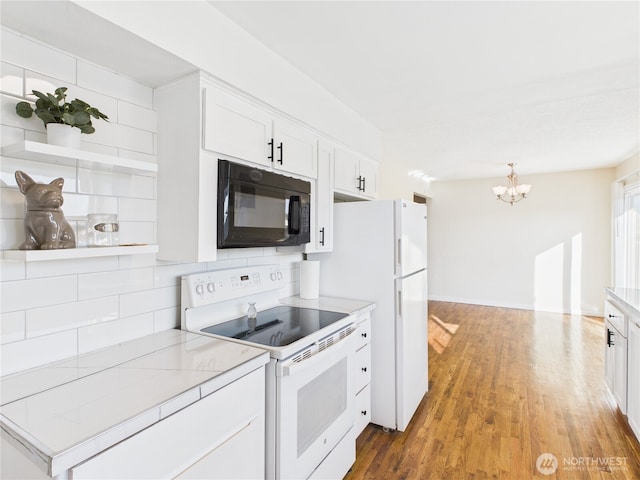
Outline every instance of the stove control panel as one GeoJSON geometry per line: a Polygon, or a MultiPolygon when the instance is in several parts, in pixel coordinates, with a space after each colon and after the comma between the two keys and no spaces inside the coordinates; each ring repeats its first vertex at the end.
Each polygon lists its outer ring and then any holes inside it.
{"type": "Polygon", "coordinates": [[[181,286],[182,308],[190,308],[202,306],[279,289],[286,284],[285,276],[279,265],[265,265],[204,272],[182,276],[181,286]]]}

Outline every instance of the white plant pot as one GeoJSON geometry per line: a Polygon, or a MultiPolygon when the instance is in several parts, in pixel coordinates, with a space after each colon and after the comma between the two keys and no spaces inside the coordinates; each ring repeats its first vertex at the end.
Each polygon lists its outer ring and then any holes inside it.
{"type": "Polygon", "coordinates": [[[53,123],[49,123],[46,128],[47,130],[47,143],[49,144],[68,148],[79,149],[81,141],[81,133],[80,129],[65,124],[53,123]]]}

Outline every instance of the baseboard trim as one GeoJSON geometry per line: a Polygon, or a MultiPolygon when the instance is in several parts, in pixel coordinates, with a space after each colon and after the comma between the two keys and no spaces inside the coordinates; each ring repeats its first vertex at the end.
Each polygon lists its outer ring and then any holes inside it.
{"type": "Polygon", "coordinates": [[[537,311],[545,311],[553,313],[559,313],[563,314],[600,317],[604,317],[603,311],[595,311],[593,310],[576,312],[555,310],[548,310],[536,309],[534,305],[528,304],[523,304],[507,302],[500,302],[482,299],[474,299],[459,297],[436,295],[428,294],[428,300],[446,302],[496,307],[501,308],[506,308],[537,311]]]}

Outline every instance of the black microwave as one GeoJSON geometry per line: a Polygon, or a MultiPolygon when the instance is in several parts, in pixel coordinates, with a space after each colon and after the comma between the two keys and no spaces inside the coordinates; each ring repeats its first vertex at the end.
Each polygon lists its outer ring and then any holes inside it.
{"type": "Polygon", "coordinates": [[[217,248],[261,247],[301,245],[310,241],[310,182],[255,168],[230,162],[226,160],[218,160],[217,248]]]}

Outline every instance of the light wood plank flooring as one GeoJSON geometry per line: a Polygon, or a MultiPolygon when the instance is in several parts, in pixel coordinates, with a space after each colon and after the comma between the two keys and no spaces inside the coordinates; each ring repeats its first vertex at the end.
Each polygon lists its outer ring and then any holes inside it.
{"type": "Polygon", "coordinates": [[[387,432],[370,424],[357,439],[357,461],[345,480],[375,479],[396,480],[501,478],[519,480],[534,478],[580,479],[640,479],[640,446],[615,406],[604,385],[603,376],[604,337],[602,319],[538,312],[439,302],[429,302],[429,389],[406,432],[387,432]],[[551,454],[540,459],[540,471],[535,464],[541,454],[551,454]]]}

